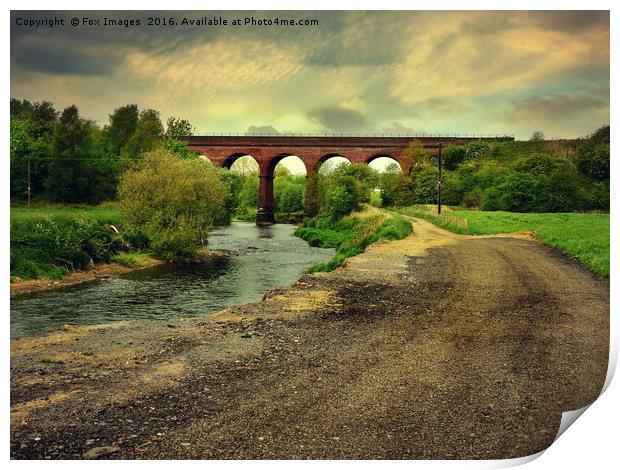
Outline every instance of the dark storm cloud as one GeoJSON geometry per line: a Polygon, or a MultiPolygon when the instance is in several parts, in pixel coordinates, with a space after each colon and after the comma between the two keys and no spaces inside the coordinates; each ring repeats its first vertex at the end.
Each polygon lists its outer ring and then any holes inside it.
{"type": "Polygon", "coordinates": [[[600,89],[609,86],[609,16],[607,12],[383,12],[293,11],[105,12],[11,12],[11,18],[64,17],[67,26],[60,28],[28,28],[11,25],[11,93],[17,98],[54,101],[59,107],[76,103],[85,116],[104,122],[112,108],[129,103],[160,109],[163,115],[185,116],[201,129],[271,133],[279,129],[286,131],[379,132],[396,133],[477,131],[480,127],[526,135],[532,131],[525,125],[533,114],[550,120],[539,127],[558,136],[589,132],[590,122],[607,118],[610,98],[600,89]],[[303,27],[146,27],[147,16],[197,19],[223,16],[230,21],[237,17],[316,19],[320,25],[303,27]],[[141,19],[142,26],[135,28],[94,26],[73,28],[68,24],[72,17],[141,19]]]}
{"type": "Polygon", "coordinates": [[[531,12],[533,20],[543,28],[548,29],[565,32],[579,32],[593,28],[600,27],[608,28],[610,18],[609,11],[545,11],[541,12],[531,12]]]}
{"type": "Polygon", "coordinates": [[[74,47],[70,41],[48,38],[50,39],[22,47],[14,48],[12,52],[12,63],[28,70],[53,74],[86,75],[103,75],[113,69],[121,63],[124,55],[107,48],[74,47]]]}
{"type": "Polygon", "coordinates": [[[321,125],[324,129],[335,132],[357,132],[371,129],[372,127],[363,114],[358,111],[349,109],[339,106],[328,106],[316,109],[308,113],[308,117],[313,121],[321,125]]]}
{"type": "MultiPolygon", "coordinates": [[[[326,50],[330,51],[331,32],[341,30],[338,26],[344,13],[332,12],[251,12],[212,11],[160,12],[134,11],[121,12],[107,11],[73,11],[69,12],[35,11],[24,12],[12,11],[11,16],[11,62],[26,69],[55,74],[61,73],[90,75],[111,74],[121,62],[124,54],[131,51],[138,51],[154,55],[181,54],[192,46],[211,42],[224,38],[231,44],[231,49],[242,42],[259,40],[286,46],[295,41],[305,41],[305,45],[318,44],[318,38],[327,39],[326,50]],[[317,19],[322,27],[292,28],[232,27],[232,20],[239,17],[271,18],[306,18],[317,19]],[[228,20],[228,25],[219,27],[177,26],[159,27],[147,26],[148,17],[167,17],[174,16],[179,23],[183,18],[195,20],[220,16],[228,20]],[[71,18],[101,20],[105,18],[140,20],[140,26],[125,28],[121,26],[87,26],[71,27],[71,18]],[[16,26],[15,21],[18,17],[26,19],[40,19],[48,17],[56,17],[64,19],[65,26],[53,28],[29,28],[16,26]],[[94,58],[91,52],[92,47],[97,47],[100,55],[94,58]]],[[[366,59],[362,55],[359,60],[366,60],[372,55],[368,53],[366,59]]]]}
{"type": "Polygon", "coordinates": [[[576,95],[555,94],[548,96],[534,96],[521,100],[513,102],[511,107],[507,114],[507,118],[519,122],[529,122],[533,120],[543,120],[552,122],[570,120],[582,114],[587,114],[594,110],[605,110],[608,106],[608,101],[599,92],[594,91],[591,93],[576,95]]]}

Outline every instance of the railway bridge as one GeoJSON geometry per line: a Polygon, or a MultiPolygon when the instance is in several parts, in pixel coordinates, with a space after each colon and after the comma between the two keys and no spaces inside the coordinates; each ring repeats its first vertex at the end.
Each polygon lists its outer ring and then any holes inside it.
{"type": "Polygon", "coordinates": [[[256,224],[269,224],[275,221],[275,213],[273,183],[276,165],[283,159],[289,156],[298,156],[305,165],[307,178],[317,171],[322,163],[331,157],[340,156],[347,158],[351,163],[369,163],[380,157],[388,157],[399,163],[403,172],[408,173],[410,169],[405,153],[406,149],[415,141],[434,152],[439,152],[443,145],[462,145],[473,141],[506,138],[505,136],[424,136],[420,137],[410,136],[300,136],[280,135],[276,136],[248,135],[227,136],[223,135],[211,135],[207,136],[177,136],[178,140],[187,142],[189,149],[205,156],[215,165],[228,168],[240,157],[250,155],[258,162],[260,179],[257,216],[256,224]]]}

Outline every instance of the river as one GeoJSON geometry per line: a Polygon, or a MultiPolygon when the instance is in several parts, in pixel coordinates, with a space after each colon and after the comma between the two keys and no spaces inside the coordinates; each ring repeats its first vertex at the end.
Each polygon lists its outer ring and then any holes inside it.
{"type": "Polygon", "coordinates": [[[209,237],[209,248],[216,250],[228,250],[232,255],[202,264],[180,265],[163,265],[78,285],[23,295],[11,298],[11,337],[21,337],[60,327],[68,323],[76,325],[99,324],[130,319],[168,319],[212,312],[231,306],[260,300],[265,292],[271,289],[289,286],[299,278],[305,266],[329,259],[334,250],[310,247],[304,241],[293,236],[294,226],[285,224],[261,227],[249,222],[233,222],[230,226],[214,228],[209,237]]]}

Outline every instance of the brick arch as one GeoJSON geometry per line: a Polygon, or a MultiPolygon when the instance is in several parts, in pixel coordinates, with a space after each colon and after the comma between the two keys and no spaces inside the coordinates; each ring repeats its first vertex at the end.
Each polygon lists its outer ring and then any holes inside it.
{"type": "Polygon", "coordinates": [[[403,172],[404,174],[402,158],[383,153],[378,153],[370,156],[366,159],[365,164],[369,164],[376,160],[380,158],[387,158],[398,164],[402,174],[403,172]]]}
{"type": "Polygon", "coordinates": [[[487,137],[411,136],[394,137],[380,136],[367,137],[353,136],[221,136],[175,136],[179,140],[187,142],[190,150],[208,156],[213,164],[223,167],[228,167],[238,158],[243,155],[250,155],[259,163],[260,173],[259,208],[257,214],[257,223],[272,223],[274,219],[273,208],[273,171],[277,162],[286,156],[293,155],[297,156],[305,163],[307,176],[311,176],[325,157],[337,155],[345,157],[352,163],[368,163],[376,155],[387,155],[399,163],[404,174],[409,174],[410,166],[404,157],[405,151],[414,140],[428,149],[439,149],[444,145],[462,145],[473,141],[502,139],[506,140],[506,136],[487,137]]]}
{"type": "Polygon", "coordinates": [[[220,159],[219,164],[222,168],[226,168],[230,170],[235,161],[242,157],[249,156],[253,158],[258,164],[258,162],[255,157],[248,153],[244,152],[235,152],[227,157],[220,159]]]}
{"type": "Polygon", "coordinates": [[[272,175],[275,173],[275,169],[278,164],[284,159],[288,157],[297,157],[303,164],[306,172],[306,176],[310,174],[308,162],[303,158],[293,153],[283,152],[273,157],[268,161],[267,168],[268,173],[272,175]]]}

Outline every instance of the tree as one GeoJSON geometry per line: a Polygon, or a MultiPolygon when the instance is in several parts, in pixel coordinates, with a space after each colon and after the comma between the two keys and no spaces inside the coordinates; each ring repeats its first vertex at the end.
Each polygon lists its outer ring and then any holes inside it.
{"type": "Polygon", "coordinates": [[[231,167],[231,170],[236,172],[243,176],[258,176],[259,172],[259,167],[257,162],[250,155],[246,155],[240,157],[236,159],[231,167]]]}
{"type": "Polygon", "coordinates": [[[250,177],[245,177],[244,180],[243,185],[239,194],[239,207],[247,210],[251,210],[256,209],[258,205],[258,201],[259,179],[257,176],[252,176],[250,177]]]}
{"type": "MultiPolygon", "coordinates": [[[[285,171],[290,174],[276,176],[274,182],[274,189],[277,211],[282,212],[291,213],[300,211],[304,209],[305,177],[292,175],[287,170],[285,171]]],[[[279,167],[275,169],[278,171],[279,167]]]]}
{"type": "Polygon", "coordinates": [[[141,154],[155,148],[164,134],[164,129],[160,117],[160,112],[152,109],[148,109],[140,111],[135,132],[131,136],[125,148],[128,156],[131,158],[136,158],[141,154]]]}
{"type": "Polygon", "coordinates": [[[119,155],[135,132],[138,126],[138,106],[134,104],[130,104],[116,109],[109,117],[109,125],[103,130],[110,143],[114,154],[119,155]]]}
{"type": "Polygon", "coordinates": [[[46,191],[53,200],[67,202],[75,202],[87,200],[89,193],[89,184],[86,172],[86,160],[89,156],[89,152],[91,144],[91,138],[92,122],[80,118],[78,108],[73,105],[64,109],[55,128],[53,142],[53,157],[49,164],[48,176],[45,182],[46,191]]]}
{"type": "Polygon", "coordinates": [[[410,167],[410,173],[417,173],[430,166],[431,166],[431,150],[424,148],[423,142],[416,139],[411,142],[403,154],[402,165],[404,169],[409,163],[410,167]]]}
{"type": "Polygon", "coordinates": [[[215,223],[219,225],[225,224],[229,224],[233,214],[240,204],[240,195],[244,182],[244,178],[240,175],[225,168],[217,168],[216,170],[227,189],[227,196],[221,210],[216,218],[215,223]]]}
{"type": "Polygon", "coordinates": [[[206,243],[208,233],[218,216],[228,196],[226,186],[222,181],[213,165],[200,159],[185,159],[161,147],[146,153],[122,174],[119,187],[119,199],[124,218],[130,226],[145,233],[151,240],[151,245],[158,256],[169,260],[190,261],[196,258],[196,248],[206,243]]]}
{"type": "Polygon", "coordinates": [[[353,176],[346,175],[341,177],[333,184],[329,188],[326,194],[325,203],[325,213],[334,219],[340,218],[359,208],[362,197],[360,193],[360,186],[353,176]]]}
{"type": "Polygon", "coordinates": [[[545,136],[543,132],[539,130],[534,132],[533,132],[529,140],[532,142],[541,142],[545,140],[545,136]]]}
{"type": "Polygon", "coordinates": [[[189,136],[194,134],[194,128],[188,120],[174,117],[175,116],[170,116],[166,123],[166,129],[165,136],[169,137],[184,136],[189,136]]]}
{"type": "Polygon", "coordinates": [[[597,181],[602,181],[610,178],[610,143],[595,143],[589,142],[580,146],[578,150],[577,163],[577,167],[581,173],[597,181]]]}
{"type": "Polygon", "coordinates": [[[417,203],[422,204],[434,204],[437,200],[437,171],[436,167],[429,167],[424,169],[417,174],[414,180],[415,190],[415,198],[417,203]]]}
{"type": "Polygon", "coordinates": [[[456,169],[458,165],[466,159],[466,150],[464,146],[449,145],[443,149],[442,155],[443,163],[444,167],[448,170],[452,170],[456,169]]]}

